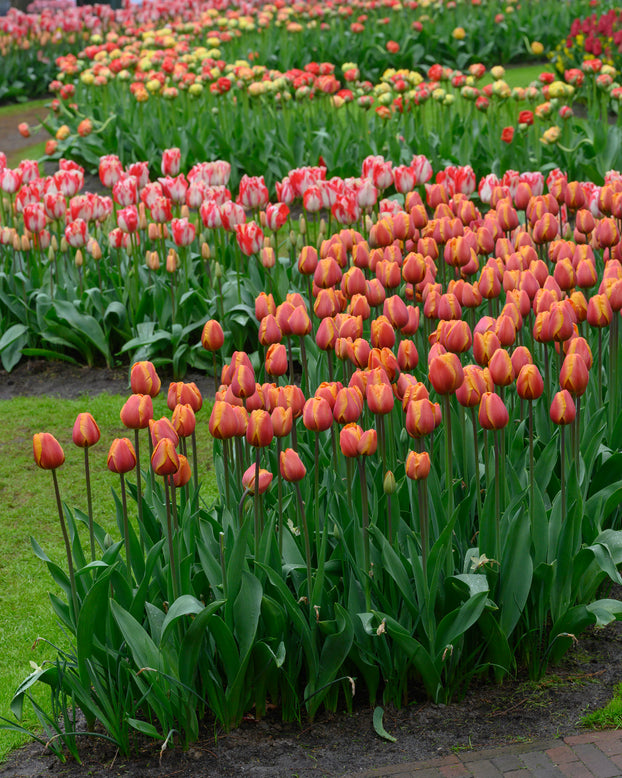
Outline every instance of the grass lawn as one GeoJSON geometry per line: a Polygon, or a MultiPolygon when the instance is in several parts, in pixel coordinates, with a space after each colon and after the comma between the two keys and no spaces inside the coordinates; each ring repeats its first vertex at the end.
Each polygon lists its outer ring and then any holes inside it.
{"type": "MultiPolygon", "coordinates": [[[[51,474],[36,467],[32,453],[32,435],[42,431],[53,433],[64,448],[66,460],[58,472],[61,496],[68,506],[86,510],[83,452],[72,443],[71,436],[73,424],[78,413],[86,410],[93,414],[101,430],[101,439],[90,451],[94,517],[116,540],[119,536],[116,526],[112,489],[119,491],[119,477],[108,471],[106,463],[109,446],[115,437],[133,437],[133,431],[126,430],[120,422],[119,413],[126,397],[103,394],[92,399],[66,400],[27,397],[0,402],[0,451],[8,465],[0,476],[0,536],[3,540],[0,558],[0,609],[3,615],[3,624],[0,633],[0,716],[14,720],[9,707],[15,689],[31,670],[30,661],[41,664],[44,658],[53,656],[53,650],[44,644],[32,648],[38,636],[61,644],[65,639],[54,619],[48,596],[52,582],[45,565],[34,556],[29,540],[32,535],[53,560],[66,569],[64,550],[55,503],[51,474]]],[[[210,408],[205,405],[197,415],[197,439],[199,454],[199,471],[203,476],[203,498],[209,504],[216,494],[208,424],[210,408]]],[[[12,748],[25,740],[18,734],[0,730],[0,759],[12,748]]],[[[154,417],[171,416],[166,405],[166,394],[161,394],[154,402],[154,417]]],[[[24,726],[37,729],[37,720],[30,712],[24,726]]],[[[40,690],[37,699],[44,700],[46,695],[40,690]]],[[[88,549],[88,531],[83,539],[88,549]]],[[[129,501],[130,512],[135,504],[129,501]]]]}

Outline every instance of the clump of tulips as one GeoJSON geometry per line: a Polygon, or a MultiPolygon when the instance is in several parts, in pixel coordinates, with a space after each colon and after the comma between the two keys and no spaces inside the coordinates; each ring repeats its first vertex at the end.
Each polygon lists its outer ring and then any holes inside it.
{"type": "MultiPolygon", "coordinates": [[[[87,576],[71,572],[75,559],[68,548],[71,608],[62,607],[65,622],[75,630],[84,610],[101,615],[98,642],[115,647],[104,653],[90,636],[85,648],[99,675],[121,654],[128,707],[138,699],[158,724],[150,734],[165,740],[173,727],[192,740],[198,718],[208,710],[225,726],[234,726],[253,704],[260,716],[268,699],[279,705],[285,718],[351,703],[353,687],[371,699],[403,704],[417,681],[434,700],[446,700],[471,677],[491,672],[499,679],[523,666],[538,678],[589,624],[602,625],[622,614],[622,604],[599,594],[607,578],[619,582],[621,479],[614,450],[619,431],[618,363],[622,278],[618,206],[622,193],[621,177],[611,172],[602,188],[570,180],[560,171],[489,176],[478,183],[469,167],[450,167],[425,187],[412,182],[402,198],[352,201],[352,221],[338,219],[348,204],[332,205],[337,228],[321,230],[297,250],[289,291],[275,284],[255,296],[259,360],[241,349],[225,354],[226,333],[217,318],[204,322],[200,342],[221,377],[209,418],[221,498],[207,510],[196,498],[201,486],[194,455],[195,489],[178,510],[176,493],[191,477],[184,447],[202,403],[190,385],[171,385],[168,397],[174,419],[150,420],[150,397],[161,389],[153,364],[137,363],[131,372],[133,394],[120,415],[137,437],[116,441],[108,467],[121,475],[120,542],[100,544],[101,560],[87,576]],[[151,469],[143,475],[139,460],[139,431],[148,427],[151,469]],[[123,478],[136,467],[136,509],[130,509],[123,478]],[[163,699],[164,678],[176,691],[163,699]]],[[[361,191],[385,190],[399,178],[389,161],[367,158],[361,191]]],[[[102,719],[84,688],[88,672],[81,653],[68,671],[92,717],[102,719]]],[[[55,473],[63,457],[44,456],[40,438],[34,455],[55,473]]],[[[115,737],[126,745],[133,714],[115,737]]],[[[324,180],[313,170],[304,172],[307,182],[324,180]]]]}

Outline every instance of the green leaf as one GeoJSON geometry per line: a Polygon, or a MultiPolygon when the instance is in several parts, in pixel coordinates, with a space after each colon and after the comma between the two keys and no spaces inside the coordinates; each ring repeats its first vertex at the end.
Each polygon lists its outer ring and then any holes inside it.
{"type": "Polygon", "coordinates": [[[174,624],[181,618],[185,616],[201,613],[204,609],[204,605],[198,599],[191,595],[187,594],[181,596],[173,602],[167,613],[162,625],[161,631],[160,644],[162,645],[165,641],[169,631],[174,624]]]}
{"type": "Polygon", "coordinates": [[[130,726],[142,734],[158,740],[164,740],[164,738],[153,725],[147,722],[132,718],[128,718],[127,721],[130,726]]]}
{"type": "Polygon", "coordinates": [[[129,647],[135,662],[140,669],[148,667],[162,672],[162,657],[157,647],[139,622],[134,619],[131,614],[115,601],[111,599],[110,606],[114,618],[123,636],[129,647]]]}
{"type": "Polygon", "coordinates": [[[373,712],[373,725],[376,732],[380,737],[391,742],[397,742],[397,739],[386,731],[383,724],[384,709],[378,705],[373,712]]]}
{"type": "Polygon", "coordinates": [[[509,528],[506,537],[499,574],[499,591],[497,599],[497,604],[501,611],[499,620],[500,626],[504,634],[509,637],[515,628],[526,604],[530,592],[533,570],[533,561],[531,555],[531,537],[529,517],[527,512],[519,512],[509,528]]]}
{"type": "Polygon", "coordinates": [[[0,358],[4,369],[9,373],[19,361],[22,355],[22,350],[28,341],[28,330],[26,326],[22,324],[15,324],[6,330],[0,339],[0,358]]]}

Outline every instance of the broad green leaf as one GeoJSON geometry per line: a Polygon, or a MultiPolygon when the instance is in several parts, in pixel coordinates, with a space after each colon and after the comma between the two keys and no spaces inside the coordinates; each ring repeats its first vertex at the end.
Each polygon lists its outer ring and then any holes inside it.
{"type": "Polygon", "coordinates": [[[380,737],[391,742],[397,742],[396,738],[388,733],[384,727],[383,722],[384,711],[382,707],[378,706],[374,709],[373,718],[373,725],[376,732],[380,737]]]}

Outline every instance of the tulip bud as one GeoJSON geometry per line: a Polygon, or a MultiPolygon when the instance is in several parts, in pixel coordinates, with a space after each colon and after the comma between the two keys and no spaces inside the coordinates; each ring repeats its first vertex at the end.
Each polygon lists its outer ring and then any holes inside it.
{"type": "Polygon", "coordinates": [[[136,455],[131,441],[127,438],[118,438],[113,440],[108,453],[107,462],[108,469],[119,474],[124,474],[134,469],[136,465],[136,455]]]}
{"type": "Polygon", "coordinates": [[[83,448],[87,448],[98,442],[100,438],[100,430],[92,415],[87,412],[78,414],[73,427],[72,437],[74,444],[83,448]]]}
{"type": "Polygon", "coordinates": [[[571,395],[581,397],[586,390],[589,378],[589,373],[588,368],[582,356],[577,353],[568,353],[565,358],[560,371],[559,379],[560,387],[569,391],[571,395]]]}
{"type": "Polygon", "coordinates": [[[444,395],[454,393],[462,383],[464,378],[463,368],[457,355],[453,353],[445,353],[435,357],[431,362],[429,366],[428,377],[433,387],[438,394],[444,395]]]}
{"type": "Polygon", "coordinates": [[[165,476],[175,474],[179,468],[179,457],[176,451],[174,442],[169,438],[161,438],[156,444],[151,457],[151,465],[155,474],[165,476]]]}
{"type": "Polygon", "coordinates": [[[571,395],[565,388],[554,395],[550,408],[550,418],[555,424],[562,425],[566,425],[572,423],[576,416],[576,408],[571,395]]]}
{"type": "Polygon", "coordinates": [[[178,404],[173,411],[172,419],[172,423],[179,437],[189,437],[194,432],[196,425],[196,419],[194,411],[190,404],[178,404]]]}
{"type": "Polygon", "coordinates": [[[271,411],[271,418],[274,436],[281,438],[287,436],[291,431],[293,424],[293,412],[291,407],[285,408],[277,406],[271,411]]]}
{"type": "Polygon", "coordinates": [[[187,458],[184,455],[178,454],[179,466],[177,471],[173,475],[173,483],[176,488],[184,487],[190,481],[192,474],[190,465],[187,458]]]}
{"type": "Polygon", "coordinates": [[[423,399],[411,400],[406,407],[406,414],[405,427],[408,434],[412,437],[419,438],[429,434],[434,430],[436,425],[434,404],[428,399],[422,398],[423,399]]]}
{"type": "Polygon", "coordinates": [[[133,364],[131,369],[130,382],[133,394],[147,394],[154,398],[159,393],[161,386],[161,381],[157,374],[154,365],[148,361],[141,361],[133,364]]]}
{"type": "Polygon", "coordinates": [[[330,428],[333,422],[333,414],[330,405],[326,399],[321,397],[312,397],[304,404],[303,413],[303,424],[307,429],[316,433],[330,428]]]}
{"type": "Polygon", "coordinates": [[[65,460],[65,456],[62,448],[59,443],[53,435],[49,433],[36,433],[33,437],[33,452],[35,463],[43,469],[53,470],[61,466],[65,460]]]}
{"type": "Polygon", "coordinates": [[[280,453],[280,471],[283,479],[289,482],[296,482],[302,480],[306,474],[306,469],[299,456],[296,451],[291,448],[288,448],[280,453]]]}
{"type": "Polygon", "coordinates": [[[211,436],[216,439],[222,440],[229,439],[235,436],[238,426],[238,421],[232,405],[218,399],[214,404],[210,417],[209,424],[209,431],[211,436]]]}
{"type": "Polygon", "coordinates": [[[507,409],[500,396],[492,392],[485,392],[481,398],[478,416],[479,422],[482,427],[487,430],[499,430],[505,427],[509,421],[509,414],[507,409]]]}
{"type": "MultiPolygon", "coordinates": [[[[242,477],[242,483],[245,489],[251,494],[255,493],[256,466],[253,464],[245,471],[242,477]]],[[[268,489],[272,481],[273,477],[272,473],[264,469],[259,469],[259,480],[258,493],[261,494],[265,493],[268,489]]]]}
{"type": "Polygon", "coordinates": [[[251,446],[260,447],[264,447],[269,445],[273,439],[274,433],[270,414],[266,411],[261,409],[251,411],[248,421],[246,432],[246,440],[251,446]]]}
{"type": "Polygon", "coordinates": [[[221,326],[219,322],[213,319],[206,322],[203,328],[201,339],[202,346],[207,350],[213,352],[219,350],[222,346],[224,342],[224,334],[221,326]]]}
{"type": "Polygon", "coordinates": [[[406,461],[406,475],[413,480],[425,480],[429,475],[431,467],[430,455],[426,452],[419,453],[411,450],[408,455],[406,461]]]}
{"type": "Polygon", "coordinates": [[[531,401],[539,398],[543,394],[544,385],[542,377],[536,365],[532,364],[524,364],[520,370],[516,382],[517,393],[521,399],[531,401]]]}
{"type": "Polygon", "coordinates": [[[385,494],[390,495],[394,494],[397,490],[397,483],[393,472],[389,470],[385,475],[383,482],[383,490],[385,494]]]}
{"type": "Polygon", "coordinates": [[[511,358],[507,351],[501,348],[496,350],[490,359],[488,365],[492,379],[496,386],[509,386],[513,381],[515,376],[511,358]]]}
{"type": "Polygon", "coordinates": [[[153,417],[153,403],[150,395],[137,394],[133,394],[127,400],[121,410],[120,415],[121,420],[125,427],[132,429],[143,429],[149,427],[149,422],[153,417]]]}
{"type": "Polygon", "coordinates": [[[172,423],[169,419],[163,417],[157,420],[149,420],[149,429],[152,442],[154,446],[163,438],[167,438],[172,441],[175,447],[179,444],[179,437],[172,423]]]}

